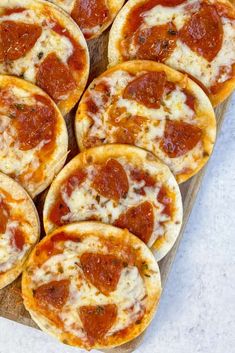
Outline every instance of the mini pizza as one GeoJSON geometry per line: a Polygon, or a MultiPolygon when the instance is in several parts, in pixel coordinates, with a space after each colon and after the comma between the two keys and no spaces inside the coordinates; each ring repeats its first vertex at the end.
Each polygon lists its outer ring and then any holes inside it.
{"type": "Polygon", "coordinates": [[[85,93],[78,107],[75,124],[77,141],[81,150],[94,146],[109,143],[120,143],[136,145],[152,152],[163,162],[168,165],[179,183],[185,181],[199,171],[207,161],[212,151],[215,140],[216,130],[216,123],[213,109],[209,100],[201,88],[197,85],[184,74],[178,72],[162,64],[149,61],[130,61],[118,65],[110,69],[94,80],[85,93]]]}
{"type": "Polygon", "coordinates": [[[214,106],[223,101],[235,88],[235,8],[229,1],[225,0],[129,0],[117,17],[111,30],[109,45],[109,60],[111,65],[131,59],[147,59],[162,62],[180,71],[185,72],[195,79],[209,96],[214,106]]]}
{"type": "Polygon", "coordinates": [[[95,348],[106,348],[120,345],[137,337],[149,324],[155,311],[161,292],[161,284],[159,268],[153,255],[143,242],[126,230],[122,230],[115,227],[97,222],[80,222],[61,227],[51,234],[46,236],[36,247],[31,255],[26,269],[23,275],[22,286],[24,305],[41,329],[53,335],[64,343],[88,349],[95,348]]]}
{"type": "Polygon", "coordinates": [[[23,269],[27,258],[30,252],[39,238],[39,221],[36,209],[30,197],[22,187],[12,179],[0,172],[0,289],[6,286],[15,280],[19,276],[23,269]]]}
{"type": "Polygon", "coordinates": [[[151,153],[133,146],[121,145],[106,145],[87,150],[75,157],[60,173],[52,184],[46,198],[43,213],[45,230],[47,234],[60,226],[77,221],[94,220],[114,225],[120,228],[126,228],[155,250],[157,260],[161,259],[172,247],[180,231],[182,220],[182,205],[181,196],[177,182],[167,166],[158,161],[151,153]]]}
{"type": "Polygon", "coordinates": [[[10,176],[20,183],[28,192],[33,198],[41,192],[50,184],[56,173],[61,169],[65,162],[67,154],[68,137],[66,125],[62,115],[55,104],[46,93],[37,87],[25,81],[15,77],[0,75],[0,171],[10,176]]]}
{"type": "Polygon", "coordinates": [[[72,16],[72,17],[79,26],[83,33],[86,39],[92,39],[98,37],[112,22],[118,12],[121,8],[125,0],[47,0],[59,6],[72,16]]]}
{"type": "Polygon", "coordinates": [[[79,99],[85,87],[89,71],[89,59],[87,45],[82,33],[78,27],[66,13],[56,6],[45,1],[39,0],[35,1],[31,0],[1,0],[0,7],[0,73],[17,76],[37,85],[47,92],[57,104],[63,115],[69,112],[79,99]]]}

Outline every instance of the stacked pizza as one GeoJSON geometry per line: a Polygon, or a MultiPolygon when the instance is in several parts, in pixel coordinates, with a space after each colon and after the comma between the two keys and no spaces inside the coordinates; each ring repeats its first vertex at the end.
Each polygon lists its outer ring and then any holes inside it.
{"type": "Polygon", "coordinates": [[[0,248],[0,289],[10,283],[23,271],[22,288],[24,303],[32,318],[42,329],[65,343],[87,349],[116,347],[138,336],[151,323],[161,292],[161,282],[158,262],[170,251],[180,233],[183,209],[179,184],[186,181],[201,170],[211,155],[216,136],[216,122],[213,107],[227,98],[235,86],[235,9],[228,0],[129,0],[121,10],[124,1],[99,0],[2,0],[0,4],[0,248]],[[71,126],[72,113],[68,114],[81,97],[89,77],[89,54],[87,42],[101,35],[114,19],[108,46],[109,68],[90,83],[80,101],[75,116],[74,131],[80,152],[64,166],[70,152],[67,145],[75,145],[66,125],[71,126]],[[41,214],[46,236],[36,245],[40,235],[40,222],[32,197],[41,212],[41,204],[34,199],[50,185],[41,214]]]}

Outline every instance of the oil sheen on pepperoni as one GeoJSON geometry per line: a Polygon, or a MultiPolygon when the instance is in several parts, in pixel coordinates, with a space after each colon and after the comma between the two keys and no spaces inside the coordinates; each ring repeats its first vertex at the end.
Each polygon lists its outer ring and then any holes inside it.
{"type": "Polygon", "coordinates": [[[156,109],[160,107],[166,81],[166,76],[165,72],[149,72],[138,77],[129,83],[124,90],[123,97],[127,99],[131,99],[136,101],[139,103],[144,105],[149,108],[154,108],[156,109]]]}
{"type": "Polygon", "coordinates": [[[20,149],[26,151],[32,149],[38,145],[41,141],[46,141],[46,145],[50,143],[54,139],[55,135],[56,121],[54,108],[48,100],[48,99],[40,95],[36,95],[35,98],[37,102],[34,106],[32,106],[21,104],[15,104],[12,108],[12,124],[17,131],[17,135],[20,145],[20,149]]]}
{"type": "Polygon", "coordinates": [[[201,6],[199,11],[192,15],[190,19],[180,31],[180,39],[194,51],[209,61],[212,61],[221,49],[223,38],[223,30],[221,20],[214,6],[203,3],[201,6]]]}
{"type": "Polygon", "coordinates": [[[142,203],[137,206],[129,208],[126,212],[120,215],[118,219],[114,223],[114,225],[121,228],[126,228],[132,233],[139,237],[141,240],[147,244],[150,238],[153,231],[154,220],[154,216],[152,204],[147,201],[142,203]]]}
{"type": "Polygon", "coordinates": [[[69,287],[70,281],[68,280],[61,280],[59,281],[52,281],[48,283],[42,285],[35,290],[34,291],[34,297],[40,306],[45,306],[43,307],[50,305],[57,309],[61,309],[63,307],[67,300],[69,293],[69,287]]]}
{"type": "Polygon", "coordinates": [[[57,102],[65,96],[70,92],[76,88],[76,84],[73,78],[72,74],[67,66],[57,57],[56,53],[50,53],[45,59],[40,66],[36,77],[37,85],[43,89],[57,102]]]}
{"type": "Polygon", "coordinates": [[[193,149],[202,138],[202,131],[199,127],[180,121],[173,121],[167,120],[164,135],[160,145],[161,149],[171,158],[179,157],[185,154],[189,151],[193,149]]]}
{"type": "Polygon", "coordinates": [[[10,212],[8,207],[4,201],[2,200],[0,200],[0,234],[4,234],[6,230],[6,226],[10,215],[10,212]]]}
{"type": "Polygon", "coordinates": [[[116,319],[117,315],[117,306],[114,304],[105,304],[107,305],[91,306],[92,305],[86,306],[81,306],[79,309],[79,313],[84,329],[87,334],[89,341],[93,343],[103,338],[113,325],[116,319]]]}
{"type": "Polygon", "coordinates": [[[104,294],[107,295],[111,292],[115,291],[118,283],[123,265],[122,261],[114,255],[110,255],[91,253],[83,253],[80,259],[83,271],[87,279],[97,288],[104,294]]]}
{"type": "MultiPolygon", "coordinates": [[[[94,27],[103,25],[105,21],[107,21],[109,15],[109,11],[107,7],[106,6],[105,0],[76,0],[72,14],[71,14],[73,18],[78,24],[82,30],[91,29],[94,27]]],[[[89,38],[89,35],[85,34],[86,38],[89,38]]]]}
{"type": "Polygon", "coordinates": [[[176,27],[171,23],[166,24],[143,29],[136,32],[133,38],[134,40],[134,44],[138,49],[135,55],[135,59],[145,59],[163,62],[171,55],[176,46],[176,42],[178,35],[176,27]]]}
{"type": "Polygon", "coordinates": [[[117,160],[109,159],[104,165],[100,167],[92,185],[95,190],[100,194],[105,197],[117,201],[121,198],[125,197],[129,189],[129,185],[127,176],[125,171],[121,164],[117,160]]]}
{"type": "Polygon", "coordinates": [[[114,134],[114,138],[116,143],[129,144],[135,144],[136,138],[142,127],[146,119],[145,117],[137,116],[132,116],[125,118],[121,119],[119,123],[117,125],[117,129],[114,134]]]}
{"type": "Polygon", "coordinates": [[[0,60],[10,61],[11,60],[16,60],[24,56],[30,50],[31,50],[34,45],[41,34],[42,30],[40,26],[33,24],[28,24],[20,22],[9,21],[5,21],[0,24],[0,54],[1,52],[0,60]]]}

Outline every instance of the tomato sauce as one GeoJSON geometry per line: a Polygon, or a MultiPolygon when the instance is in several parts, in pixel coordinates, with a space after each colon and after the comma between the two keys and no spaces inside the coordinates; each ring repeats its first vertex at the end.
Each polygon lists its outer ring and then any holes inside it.
{"type": "Polygon", "coordinates": [[[18,228],[12,228],[11,231],[13,235],[13,243],[17,248],[18,249],[21,251],[23,249],[25,242],[25,237],[22,231],[18,228]]]}
{"type": "Polygon", "coordinates": [[[145,183],[145,185],[139,189],[138,189],[134,191],[142,195],[146,195],[144,188],[147,187],[154,187],[156,183],[155,179],[147,172],[143,170],[135,169],[134,168],[131,172],[131,175],[132,179],[138,182],[144,181],[145,183]]]}
{"type": "Polygon", "coordinates": [[[6,203],[2,200],[0,198],[0,234],[4,234],[6,230],[7,223],[10,216],[10,212],[9,208],[6,203]]]}
{"type": "Polygon", "coordinates": [[[140,49],[140,53],[135,58],[147,59],[158,60],[162,57],[164,61],[173,49],[175,44],[177,32],[172,23],[165,26],[156,26],[146,31],[140,31],[140,27],[144,20],[143,13],[150,10],[156,6],[159,5],[170,7],[173,7],[182,4],[187,0],[148,0],[150,1],[145,1],[141,4],[137,4],[132,10],[127,17],[123,31],[123,37],[125,40],[120,44],[120,48],[123,55],[127,60],[129,56],[128,52],[131,39],[134,38],[135,44],[140,43],[138,44],[144,45],[145,49],[140,49]],[[155,42],[155,35],[158,40],[156,49],[154,44],[155,42]],[[150,54],[151,58],[148,56],[147,58],[147,53],[150,54]]]}
{"type": "Polygon", "coordinates": [[[172,196],[169,190],[164,186],[162,186],[159,191],[157,197],[158,202],[160,202],[163,206],[164,204],[164,208],[162,212],[163,213],[167,215],[167,216],[171,218],[172,217],[173,209],[173,201],[172,196]]]}
{"type": "Polygon", "coordinates": [[[71,56],[69,57],[68,61],[68,65],[70,69],[78,71],[83,71],[86,64],[86,54],[84,49],[79,45],[68,31],[68,30],[57,23],[54,23],[52,29],[57,33],[68,38],[71,43],[72,43],[73,47],[73,52],[71,56]]]}

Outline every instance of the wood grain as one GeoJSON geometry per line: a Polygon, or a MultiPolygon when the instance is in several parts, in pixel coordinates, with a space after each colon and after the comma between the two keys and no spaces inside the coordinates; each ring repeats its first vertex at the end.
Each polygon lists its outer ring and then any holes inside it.
{"type": "MultiPolygon", "coordinates": [[[[164,287],[172,265],[186,225],[192,209],[204,175],[205,167],[201,172],[185,183],[180,186],[182,194],[184,209],[184,217],[181,232],[174,246],[168,255],[159,262],[161,272],[162,282],[162,286],[164,287]]],[[[31,319],[28,313],[24,308],[21,297],[20,284],[21,279],[19,278],[13,283],[0,291],[0,316],[7,318],[28,326],[39,328],[31,319]]],[[[107,54],[108,32],[107,30],[100,38],[93,40],[89,43],[91,66],[91,71],[89,79],[89,83],[95,77],[105,70],[107,66],[107,54]]],[[[69,145],[70,153],[68,157],[68,160],[75,156],[78,152],[73,130],[75,109],[65,118],[69,133],[69,145]]],[[[134,351],[142,342],[144,335],[144,333],[136,339],[122,346],[112,349],[106,350],[106,352],[113,353],[129,353],[134,351]]],[[[229,103],[229,99],[228,99],[216,109],[216,115],[219,133],[224,118],[227,107],[229,103]]],[[[36,199],[36,204],[40,214],[42,213],[42,207],[46,192],[44,192],[41,196],[36,199]]],[[[151,330],[151,326],[147,329],[151,330]]]]}

